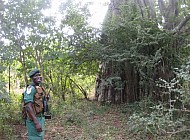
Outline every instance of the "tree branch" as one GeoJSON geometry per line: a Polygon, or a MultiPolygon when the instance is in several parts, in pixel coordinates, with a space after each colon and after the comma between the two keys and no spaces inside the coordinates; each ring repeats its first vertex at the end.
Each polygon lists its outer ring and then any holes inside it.
{"type": "Polygon", "coordinates": [[[83,86],[81,86],[75,82],[75,81],[70,78],[69,78],[71,82],[73,82],[83,94],[86,100],[87,99],[88,101],[87,92],[81,87],[83,86]]]}
{"type": "Polygon", "coordinates": [[[178,26],[176,26],[173,30],[174,34],[180,31],[183,26],[190,20],[190,14],[189,14],[184,18],[185,19],[181,21],[178,26]]]}

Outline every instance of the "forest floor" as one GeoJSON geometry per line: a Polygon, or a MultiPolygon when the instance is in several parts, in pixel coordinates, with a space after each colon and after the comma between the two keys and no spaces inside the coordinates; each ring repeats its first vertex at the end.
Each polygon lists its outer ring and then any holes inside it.
{"type": "MultiPolygon", "coordinates": [[[[87,102],[85,101],[79,105],[72,107],[68,109],[64,107],[58,111],[62,112],[62,114],[57,117],[53,116],[51,120],[46,120],[45,136],[45,140],[128,140],[126,132],[127,128],[126,121],[126,115],[125,115],[119,110],[117,106],[103,106],[93,102],[87,102]]],[[[27,140],[27,131],[24,125],[22,124],[23,125],[17,124],[19,125],[14,125],[14,131],[16,139],[17,140],[27,140]]]]}
{"type": "MultiPolygon", "coordinates": [[[[121,105],[100,105],[99,103],[91,101],[87,101],[81,100],[83,101],[78,101],[73,104],[65,104],[61,102],[57,103],[54,103],[53,109],[51,111],[52,115],[52,119],[46,120],[45,135],[45,140],[183,140],[189,140],[189,134],[185,132],[181,135],[173,135],[175,136],[167,135],[155,135],[152,133],[146,133],[146,124],[141,125],[138,120],[131,120],[131,116],[135,113],[133,112],[139,110],[139,106],[135,106],[127,104],[121,105]]],[[[13,128],[13,131],[7,128],[4,128],[6,136],[6,138],[2,138],[3,134],[0,134],[0,140],[27,140],[27,131],[25,126],[23,122],[18,122],[13,125],[9,124],[10,127],[13,128]]]]}

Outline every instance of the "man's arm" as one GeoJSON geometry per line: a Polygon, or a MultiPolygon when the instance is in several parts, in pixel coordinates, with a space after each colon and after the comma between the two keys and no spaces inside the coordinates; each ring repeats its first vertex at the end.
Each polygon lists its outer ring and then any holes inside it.
{"type": "Polygon", "coordinates": [[[35,125],[36,129],[38,132],[42,132],[42,126],[41,125],[38,121],[35,115],[35,113],[32,106],[34,105],[32,104],[34,103],[30,102],[26,104],[26,109],[29,116],[29,119],[30,117],[33,121],[35,125]]]}

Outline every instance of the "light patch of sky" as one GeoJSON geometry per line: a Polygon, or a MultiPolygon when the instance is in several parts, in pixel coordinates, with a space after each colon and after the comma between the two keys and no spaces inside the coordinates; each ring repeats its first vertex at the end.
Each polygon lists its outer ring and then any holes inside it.
{"type": "Polygon", "coordinates": [[[108,4],[110,0],[80,0],[84,3],[91,2],[92,4],[93,5],[89,5],[90,13],[91,11],[92,17],[90,19],[90,24],[95,27],[100,27],[102,23],[106,13],[107,12],[108,4]]]}
{"type": "MultiPolygon", "coordinates": [[[[82,4],[89,3],[89,2],[92,3],[89,7],[92,17],[90,19],[89,17],[89,22],[92,26],[97,28],[101,27],[101,25],[105,16],[105,15],[107,11],[108,5],[110,0],[76,0],[76,2],[81,2],[82,4]]],[[[62,15],[58,12],[59,4],[64,0],[52,0],[52,5],[50,9],[45,11],[44,12],[45,15],[50,16],[54,16],[58,17],[59,20],[61,16],[62,15]]]]}

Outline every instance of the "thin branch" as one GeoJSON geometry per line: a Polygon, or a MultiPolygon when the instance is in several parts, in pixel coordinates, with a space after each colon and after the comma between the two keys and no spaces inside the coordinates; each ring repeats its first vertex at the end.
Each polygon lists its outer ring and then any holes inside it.
{"type": "Polygon", "coordinates": [[[87,99],[88,101],[87,92],[81,87],[83,86],[81,86],[75,82],[75,81],[70,78],[69,78],[71,82],[73,82],[83,94],[86,100],[87,99]]]}

